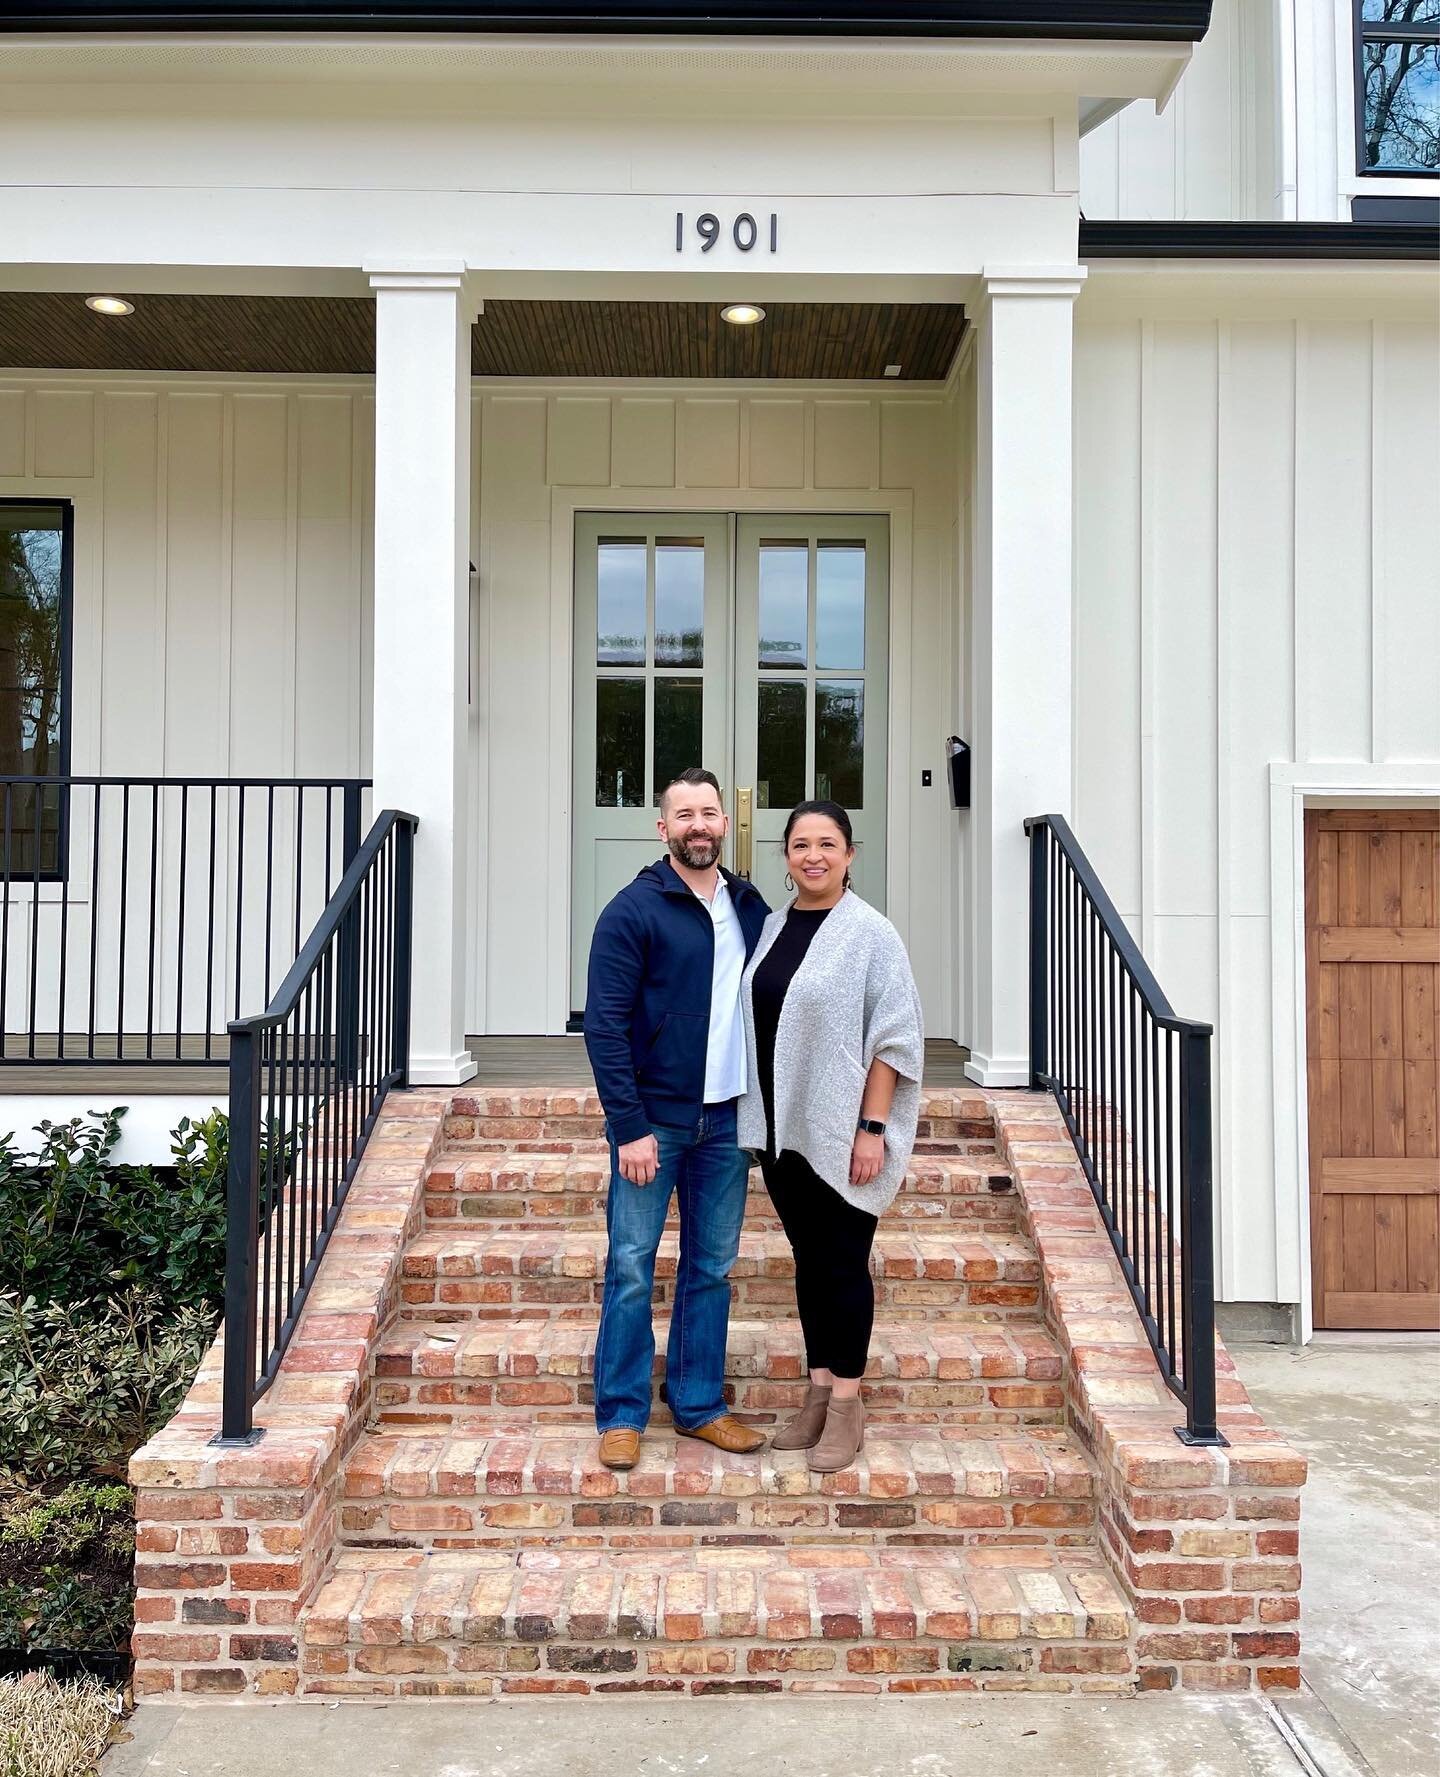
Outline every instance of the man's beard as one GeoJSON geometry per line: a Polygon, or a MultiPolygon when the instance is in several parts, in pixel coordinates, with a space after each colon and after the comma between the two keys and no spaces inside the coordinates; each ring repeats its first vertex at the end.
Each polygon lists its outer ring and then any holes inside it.
{"type": "Polygon", "coordinates": [[[688,835],[680,838],[671,837],[668,841],[668,848],[672,856],[688,868],[699,870],[708,869],[718,861],[723,841],[708,835],[688,835]]]}

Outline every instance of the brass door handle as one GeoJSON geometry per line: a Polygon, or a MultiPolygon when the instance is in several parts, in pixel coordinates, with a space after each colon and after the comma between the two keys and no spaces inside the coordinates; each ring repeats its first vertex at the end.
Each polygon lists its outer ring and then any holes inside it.
{"type": "Polygon", "coordinates": [[[751,787],[737,787],[736,798],[735,838],[736,874],[747,881],[751,879],[753,847],[752,799],[753,793],[751,787]]]}

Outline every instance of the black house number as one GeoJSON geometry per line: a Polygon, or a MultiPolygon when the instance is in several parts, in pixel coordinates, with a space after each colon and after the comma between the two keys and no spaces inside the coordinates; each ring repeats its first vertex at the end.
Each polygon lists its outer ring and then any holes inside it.
{"type": "MultiPolygon", "coordinates": [[[[742,213],[735,217],[728,230],[731,241],[741,253],[754,251],[762,237],[762,224],[751,213],[742,213]]],[[[694,218],[693,229],[701,244],[700,251],[705,254],[714,249],[726,230],[721,218],[715,214],[706,212],[694,218]]],[[[677,212],[675,243],[677,253],[682,253],[686,247],[687,220],[684,212],[677,212]]],[[[778,252],[778,214],[773,212],[768,215],[768,249],[771,254],[778,252]]]]}

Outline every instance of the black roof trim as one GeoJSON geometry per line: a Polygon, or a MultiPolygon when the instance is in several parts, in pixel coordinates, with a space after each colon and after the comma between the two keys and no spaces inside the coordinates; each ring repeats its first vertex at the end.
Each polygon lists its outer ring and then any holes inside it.
{"type": "Polygon", "coordinates": [[[1378,222],[1255,222],[1081,221],[1078,247],[1082,258],[1237,258],[1299,260],[1440,260],[1440,232],[1425,224],[1378,222]]]}
{"type": "Polygon", "coordinates": [[[1209,27],[1212,0],[668,0],[593,0],[587,5],[567,0],[375,0],[208,0],[30,0],[29,5],[0,0],[0,31],[296,30],[700,34],[737,33],[837,36],[852,35],[1198,41],[1209,27]]]}

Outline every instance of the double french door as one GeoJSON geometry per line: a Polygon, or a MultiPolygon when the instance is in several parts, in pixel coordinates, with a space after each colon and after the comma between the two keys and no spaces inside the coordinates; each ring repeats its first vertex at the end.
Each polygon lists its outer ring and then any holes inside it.
{"type": "Polygon", "coordinates": [[[856,839],[855,887],[873,905],[884,907],[889,537],[887,520],[873,517],[586,514],[576,519],[571,1006],[581,1010],[593,923],[608,899],[663,850],[656,831],[660,793],[677,771],[702,764],[719,777],[733,826],[724,862],[752,879],[773,906],[785,899],[782,829],[794,804],[817,796],[839,802],[850,814],[856,839]]]}

